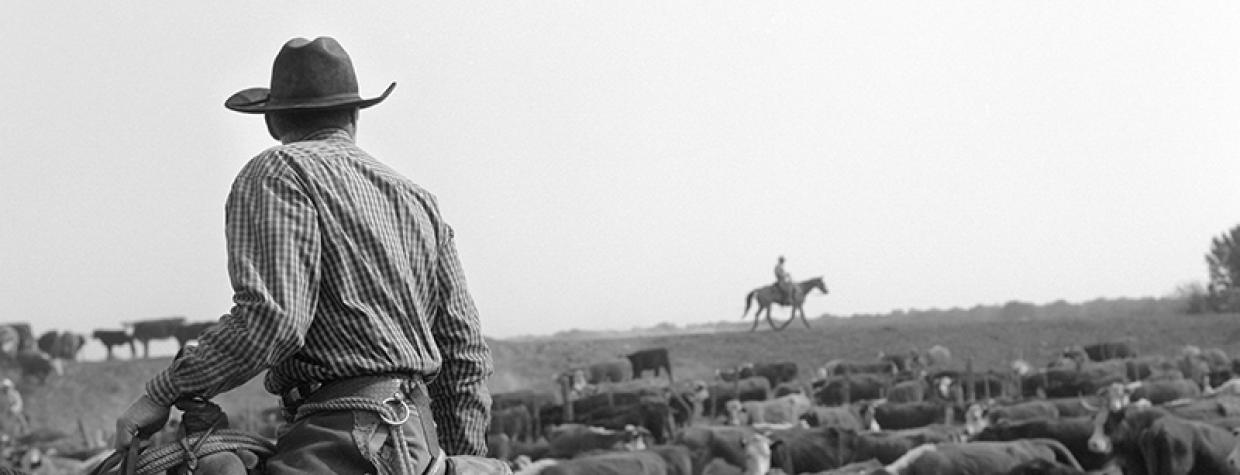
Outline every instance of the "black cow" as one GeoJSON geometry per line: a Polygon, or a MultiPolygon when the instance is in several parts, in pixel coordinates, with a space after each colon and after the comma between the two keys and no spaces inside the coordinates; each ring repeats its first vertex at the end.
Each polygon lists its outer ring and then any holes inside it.
{"type": "Polygon", "coordinates": [[[891,388],[887,395],[888,402],[900,403],[913,402],[919,402],[925,400],[932,390],[930,383],[922,378],[916,378],[895,383],[891,388]]]}
{"type": "Polygon", "coordinates": [[[549,427],[571,422],[582,422],[591,414],[603,410],[613,410],[617,408],[633,406],[646,401],[667,402],[667,397],[652,389],[640,388],[642,389],[608,391],[579,398],[571,402],[575,421],[568,421],[564,419],[564,407],[560,404],[552,404],[542,405],[536,414],[537,427],[541,431],[549,427]]]}
{"type": "Polygon", "coordinates": [[[1102,342],[1086,345],[1082,348],[1091,361],[1099,362],[1114,359],[1135,358],[1137,354],[1132,341],[1126,340],[1122,341],[1102,342]]]}
{"type": "Polygon", "coordinates": [[[648,447],[648,450],[661,456],[667,464],[667,475],[694,475],[692,463],[692,455],[687,447],[680,445],[659,445],[657,446],[648,447]]]}
{"type": "Polygon", "coordinates": [[[749,427],[727,426],[691,426],[683,429],[676,434],[674,444],[683,446],[689,449],[691,456],[693,474],[700,474],[707,465],[714,459],[719,459],[739,469],[743,469],[746,464],[746,453],[743,445],[744,441],[754,434],[754,430],[749,427]]]}
{"type": "Polygon", "coordinates": [[[936,389],[945,378],[950,378],[950,387],[947,393],[963,398],[982,399],[997,398],[1005,395],[1005,386],[1007,386],[1007,378],[991,372],[968,374],[970,373],[954,370],[942,370],[928,375],[927,379],[935,382],[936,389]]]}
{"type": "Polygon", "coordinates": [[[1127,380],[1136,381],[1150,379],[1179,379],[1184,376],[1177,363],[1163,356],[1157,355],[1125,359],[1124,361],[1127,368],[1127,380]]]}
{"type": "Polygon", "coordinates": [[[830,406],[840,405],[847,402],[882,398],[886,390],[891,384],[891,380],[889,376],[877,374],[856,374],[843,377],[833,377],[823,381],[813,382],[814,390],[813,398],[817,403],[830,406]]]}
{"type": "Polygon", "coordinates": [[[560,461],[541,470],[540,475],[588,475],[611,474],[654,475],[666,475],[668,471],[667,463],[662,454],[656,452],[643,450],[628,452],[606,452],[590,454],[569,460],[560,461]]]}
{"type": "Polygon", "coordinates": [[[655,378],[659,376],[661,370],[666,372],[670,382],[674,382],[672,374],[668,352],[666,348],[657,348],[638,351],[624,356],[629,360],[632,370],[632,378],[642,378],[644,370],[653,370],[655,378]]]}
{"type": "Polygon", "coordinates": [[[531,441],[533,418],[527,407],[523,405],[517,405],[500,409],[493,409],[489,427],[488,434],[505,434],[512,440],[520,440],[531,441]]]}
{"type": "Polygon", "coordinates": [[[826,376],[838,376],[847,374],[851,375],[860,374],[887,374],[894,375],[899,372],[897,365],[890,361],[852,361],[837,359],[826,363],[823,368],[826,372],[826,376]]]}
{"type": "Polygon", "coordinates": [[[1035,459],[1017,465],[1007,472],[1007,475],[1087,475],[1088,472],[1068,465],[1053,461],[1041,459],[1035,459]]]}
{"type": "Polygon", "coordinates": [[[214,321],[204,321],[202,322],[187,323],[175,328],[173,335],[177,342],[179,348],[184,348],[187,343],[194,340],[197,340],[204,331],[218,322],[214,321]]]}
{"type": "Polygon", "coordinates": [[[1000,422],[987,427],[972,438],[977,441],[1007,441],[1040,438],[1057,440],[1069,450],[1085,470],[1100,470],[1109,460],[1108,455],[1095,453],[1089,449],[1088,443],[1094,429],[1093,417],[1075,417],[1063,419],[1046,418],[1016,422],[1000,422]]]}
{"type": "Polygon", "coordinates": [[[1212,474],[1230,473],[1227,458],[1229,453],[1236,445],[1236,437],[1228,430],[1202,422],[1183,419],[1157,407],[1145,407],[1133,405],[1116,411],[1102,409],[1094,420],[1094,431],[1089,441],[1089,449],[1101,454],[1112,454],[1126,473],[1136,473],[1140,470],[1169,475],[1212,474]]]}
{"type": "Polygon", "coordinates": [[[1234,427],[1237,416],[1240,416],[1240,397],[1233,395],[1219,395],[1211,397],[1195,399],[1178,402],[1174,404],[1166,404],[1161,407],[1174,415],[1181,418],[1200,421],[1223,427],[1234,427]]]}
{"type": "Polygon", "coordinates": [[[575,455],[595,450],[610,450],[622,445],[633,444],[641,440],[641,432],[634,428],[628,428],[624,430],[613,430],[596,428],[581,424],[565,424],[553,429],[548,436],[549,449],[547,455],[551,458],[571,458],[575,455]]]}
{"type": "Polygon", "coordinates": [[[741,366],[739,374],[740,378],[759,377],[767,378],[773,388],[782,383],[796,381],[798,374],[798,369],[796,363],[792,362],[776,362],[772,363],[747,363],[741,366]]]}
{"type": "Polygon", "coordinates": [[[1040,396],[1052,398],[1078,397],[1084,395],[1092,395],[1097,394],[1099,390],[1117,382],[1122,382],[1126,379],[1127,368],[1123,365],[1113,368],[1107,365],[1087,366],[1081,370],[1065,368],[1046,369],[1021,377],[1022,396],[1040,396]]]}
{"type": "Polygon", "coordinates": [[[9,323],[5,324],[15,330],[19,337],[18,346],[18,351],[32,351],[37,349],[37,343],[30,324],[25,322],[21,322],[17,323],[9,323]]]}
{"type": "Polygon", "coordinates": [[[1194,382],[1186,379],[1173,380],[1146,381],[1133,383],[1125,388],[1132,392],[1129,396],[1132,401],[1146,399],[1151,403],[1157,405],[1181,399],[1195,398],[1201,395],[1201,387],[1194,382]]]}
{"type": "Polygon", "coordinates": [[[24,377],[32,379],[41,384],[45,383],[47,378],[53,373],[60,374],[61,370],[51,357],[41,351],[35,350],[24,350],[18,352],[16,359],[24,377]]]}
{"type": "Polygon", "coordinates": [[[46,353],[53,358],[69,360],[75,360],[78,352],[85,343],[85,338],[83,335],[67,331],[63,332],[49,331],[40,336],[37,342],[38,349],[46,353]]]}
{"type": "Polygon", "coordinates": [[[960,408],[950,404],[923,401],[908,403],[881,403],[869,405],[863,411],[866,420],[873,420],[884,430],[895,430],[922,427],[937,423],[961,422],[965,412],[960,408]]]}
{"type": "Polygon", "coordinates": [[[131,358],[136,358],[136,348],[134,344],[132,336],[126,331],[122,330],[95,330],[92,335],[94,338],[99,340],[107,349],[107,360],[113,359],[112,347],[122,345],[128,345],[131,350],[131,358]]]}
{"type": "Polygon", "coordinates": [[[149,342],[152,340],[175,338],[177,329],[184,325],[185,321],[185,317],[171,317],[169,318],[139,321],[132,323],[133,331],[132,336],[134,341],[140,342],[144,349],[144,358],[149,358],[149,342]]]}
{"type": "Polygon", "coordinates": [[[916,448],[888,467],[897,466],[901,468],[891,471],[884,469],[872,472],[876,474],[897,473],[911,475],[937,475],[942,474],[965,475],[990,475],[1007,472],[1024,463],[1040,459],[1053,461],[1060,460],[1080,471],[1080,466],[1064,446],[1056,441],[1047,439],[1029,439],[1007,442],[984,442],[941,444],[928,444],[916,448]]]}
{"type": "Polygon", "coordinates": [[[528,433],[521,436],[531,439],[536,438],[543,425],[541,418],[543,407],[556,406],[556,398],[552,393],[538,392],[531,390],[520,390],[516,391],[492,394],[492,405],[493,411],[500,410],[516,406],[524,406],[533,418],[528,433]]]}
{"type": "Polygon", "coordinates": [[[1058,411],[1061,418],[1067,418],[1087,416],[1092,417],[1097,411],[1097,406],[1087,402],[1083,399],[1079,397],[1070,397],[1068,398],[1057,398],[1045,399],[1045,401],[1054,405],[1058,411]]]}
{"type": "Polygon", "coordinates": [[[595,363],[591,364],[585,369],[587,380],[590,384],[598,384],[606,382],[622,382],[629,379],[632,373],[629,362],[625,360],[615,360],[595,363]]]}
{"type": "Polygon", "coordinates": [[[911,350],[906,354],[880,352],[878,359],[880,362],[894,364],[898,373],[911,372],[922,367],[921,355],[915,350],[911,350]]]}
{"type": "Polygon", "coordinates": [[[861,430],[866,428],[863,422],[863,417],[858,406],[854,405],[833,407],[813,406],[799,418],[811,427],[824,427],[831,426],[856,430],[861,430]]]}
{"type": "Polygon", "coordinates": [[[740,401],[763,400],[769,399],[771,394],[771,386],[767,379],[760,377],[751,377],[736,381],[711,383],[707,389],[709,396],[708,408],[712,415],[725,413],[727,400],[736,399],[740,401]]]}
{"type": "MultiPolygon", "coordinates": [[[[1056,419],[1061,416],[1058,405],[1048,400],[1030,400],[1006,404],[978,405],[982,410],[981,414],[987,422],[993,424],[1003,422],[1016,422],[1040,419],[1056,419]]],[[[968,409],[972,413],[973,405],[968,409]]]]}
{"type": "Polygon", "coordinates": [[[797,365],[793,362],[778,362],[776,363],[745,363],[732,369],[722,370],[717,370],[716,374],[719,379],[730,382],[735,380],[756,377],[763,377],[774,387],[782,383],[796,381],[798,374],[797,365]]]}
{"type": "Polygon", "coordinates": [[[818,472],[872,459],[876,459],[884,464],[891,463],[913,448],[924,443],[933,443],[938,440],[928,440],[924,431],[913,433],[885,432],[864,432],[836,427],[806,428],[796,427],[771,433],[771,468],[779,468],[788,473],[818,472]]]}
{"type": "Polygon", "coordinates": [[[622,430],[629,426],[645,428],[651,435],[655,443],[662,444],[667,442],[672,436],[673,429],[670,409],[666,401],[643,400],[637,403],[624,406],[602,407],[576,417],[578,422],[593,426],[616,430],[622,430]]]}

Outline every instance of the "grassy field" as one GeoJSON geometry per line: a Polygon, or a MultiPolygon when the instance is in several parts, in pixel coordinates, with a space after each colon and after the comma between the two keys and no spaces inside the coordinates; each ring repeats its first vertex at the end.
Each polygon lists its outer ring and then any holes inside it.
{"type": "MultiPolygon", "coordinates": [[[[969,357],[979,369],[1004,367],[1012,358],[1022,357],[1041,365],[1064,346],[1132,337],[1143,354],[1171,354],[1186,344],[1220,348],[1232,355],[1240,355],[1240,315],[1161,315],[1029,322],[941,324],[929,321],[898,317],[814,320],[810,330],[798,323],[784,331],[737,332],[591,340],[535,339],[520,341],[491,341],[497,370],[489,385],[496,392],[525,388],[553,390],[552,375],[571,366],[606,360],[643,348],[667,347],[672,357],[677,380],[712,378],[715,370],[748,361],[796,361],[805,378],[826,361],[836,358],[872,358],[880,350],[899,352],[940,344],[952,349],[955,365],[961,367],[969,357]]],[[[167,359],[69,363],[63,376],[50,378],[46,384],[19,383],[33,425],[75,434],[79,422],[91,432],[111,432],[115,419],[143,390],[144,382],[168,363],[167,359]]],[[[263,391],[260,377],[216,399],[235,420],[243,420],[276,403],[274,398],[263,391]]]]}

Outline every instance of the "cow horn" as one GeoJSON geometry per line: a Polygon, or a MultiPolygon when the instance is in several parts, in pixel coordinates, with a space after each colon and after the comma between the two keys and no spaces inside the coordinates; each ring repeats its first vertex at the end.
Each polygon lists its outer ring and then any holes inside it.
{"type": "Polygon", "coordinates": [[[1080,397],[1080,402],[1082,406],[1091,412],[1098,412],[1099,408],[1090,403],[1085,397],[1080,397]]]}

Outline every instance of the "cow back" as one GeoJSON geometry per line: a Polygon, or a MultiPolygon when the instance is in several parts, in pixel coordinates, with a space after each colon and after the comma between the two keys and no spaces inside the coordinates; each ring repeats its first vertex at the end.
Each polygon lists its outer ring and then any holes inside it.
{"type": "Polygon", "coordinates": [[[134,339],[141,341],[156,339],[174,338],[177,330],[185,323],[185,317],[169,317],[171,318],[156,319],[133,322],[132,326],[134,339]]]}
{"type": "Polygon", "coordinates": [[[659,445],[648,448],[648,450],[657,454],[664,459],[667,466],[667,475],[693,475],[693,469],[691,453],[687,447],[679,445],[659,445]]]}
{"type": "Polygon", "coordinates": [[[662,475],[667,473],[668,469],[666,462],[659,454],[648,451],[636,451],[632,452],[606,452],[586,455],[570,460],[565,460],[542,470],[541,474],[546,475],[662,475]]]}
{"type": "Polygon", "coordinates": [[[1038,438],[1055,440],[1063,444],[1086,470],[1097,470],[1102,468],[1109,459],[1108,455],[1095,453],[1088,448],[1088,441],[1094,430],[1093,419],[1089,417],[1074,417],[1062,419],[1043,419],[1014,422],[1002,422],[983,429],[974,439],[978,441],[1009,441],[1038,438]]]}

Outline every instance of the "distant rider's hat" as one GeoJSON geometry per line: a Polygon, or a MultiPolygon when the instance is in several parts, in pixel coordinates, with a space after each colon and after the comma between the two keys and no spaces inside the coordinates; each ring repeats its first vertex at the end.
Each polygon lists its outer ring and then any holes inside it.
{"type": "Polygon", "coordinates": [[[242,90],[229,97],[225,103],[225,108],[244,113],[262,113],[275,111],[322,110],[369,107],[383,101],[395,87],[394,81],[379,97],[364,99],[358,94],[358,83],[351,59],[338,42],[330,37],[318,37],[312,41],[304,38],[294,38],[285,43],[275,58],[269,87],[258,87],[242,90]]]}

